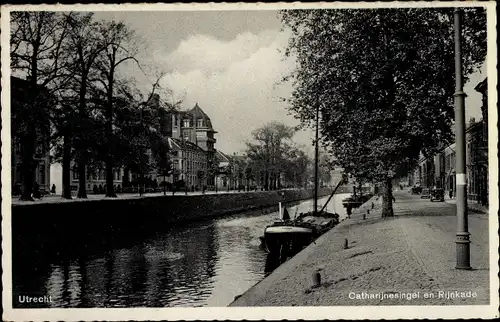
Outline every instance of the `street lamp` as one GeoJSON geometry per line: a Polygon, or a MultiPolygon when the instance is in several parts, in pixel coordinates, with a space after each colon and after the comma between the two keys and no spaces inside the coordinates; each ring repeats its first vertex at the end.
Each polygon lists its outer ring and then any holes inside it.
{"type": "Polygon", "coordinates": [[[454,95],[455,101],[455,119],[456,153],[456,209],[457,221],[456,244],[456,269],[471,269],[470,262],[470,234],[468,230],[467,195],[466,186],[466,169],[465,165],[466,161],[465,136],[465,113],[464,106],[466,94],[463,91],[462,61],[461,54],[461,23],[462,13],[459,8],[455,8],[454,13],[454,29],[455,51],[455,68],[456,90],[454,95]]]}

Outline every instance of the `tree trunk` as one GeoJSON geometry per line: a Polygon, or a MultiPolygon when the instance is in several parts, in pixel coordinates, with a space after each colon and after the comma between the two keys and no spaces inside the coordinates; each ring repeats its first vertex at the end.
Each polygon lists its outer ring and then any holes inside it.
{"type": "Polygon", "coordinates": [[[87,126],[86,103],[86,83],[87,75],[84,71],[82,78],[80,86],[79,105],[79,112],[81,121],[83,126],[79,127],[80,131],[79,135],[82,140],[80,143],[80,157],[78,161],[79,185],[78,193],[77,198],[87,199],[86,186],[86,165],[87,143],[82,137],[85,135],[81,132],[88,130],[87,126]]]}
{"type": "MultiPolygon", "coordinates": [[[[20,200],[33,201],[32,193],[33,191],[34,172],[36,165],[34,158],[34,155],[36,151],[36,122],[41,120],[32,120],[28,122],[28,132],[22,145],[23,147],[22,163],[23,181],[23,189],[20,200]]],[[[30,87],[31,94],[28,98],[27,103],[33,106],[37,105],[38,91],[37,83],[38,77],[38,57],[37,55],[39,47],[39,43],[34,43],[33,45],[31,57],[30,56],[31,63],[30,70],[31,68],[30,87]]]]}
{"type": "Polygon", "coordinates": [[[144,174],[142,170],[140,173],[139,191],[140,196],[142,196],[143,195],[145,191],[144,187],[144,183],[145,179],[144,178],[144,174]]]}
{"type": "Polygon", "coordinates": [[[21,195],[20,200],[29,201],[33,201],[32,193],[33,187],[35,165],[36,165],[35,161],[33,157],[35,152],[35,148],[36,136],[33,129],[26,137],[22,145],[23,150],[22,159],[23,186],[23,190],[21,195]]]}
{"type": "Polygon", "coordinates": [[[392,186],[392,182],[390,178],[387,178],[383,183],[383,194],[382,213],[382,217],[391,217],[394,215],[393,208],[393,197],[392,186]]]}
{"type": "Polygon", "coordinates": [[[130,170],[127,166],[126,168],[125,166],[122,181],[122,187],[128,187],[130,182],[130,178],[129,174],[130,170]]]}
{"type": "Polygon", "coordinates": [[[71,192],[71,180],[70,176],[71,166],[71,141],[69,135],[66,134],[63,139],[63,148],[62,171],[62,198],[68,199],[72,199],[71,192]]]}
{"type": "MultiPolygon", "coordinates": [[[[116,198],[117,196],[114,190],[113,183],[113,158],[112,153],[113,119],[113,77],[111,76],[108,81],[108,86],[106,115],[106,135],[108,148],[108,152],[106,158],[106,197],[116,198]]],[[[110,75],[113,75],[114,71],[110,70],[110,75]]]]}
{"type": "Polygon", "coordinates": [[[78,191],[77,198],[87,199],[86,186],[86,165],[85,158],[86,157],[82,156],[79,158],[78,165],[79,183],[79,187],[78,191]]]}

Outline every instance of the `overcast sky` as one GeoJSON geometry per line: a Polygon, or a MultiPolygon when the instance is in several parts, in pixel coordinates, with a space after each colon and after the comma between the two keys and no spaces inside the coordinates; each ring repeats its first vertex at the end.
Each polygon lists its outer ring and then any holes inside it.
{"type": "MultiPolygon", "coordinates": [[[[211,117],[214,128],[218,131],[216,148],[228,154],[243,151],[245,147],[244,141],[251,138],[251,132],[268,121],[279,121],[291,125],[298,125],[297,121],[287,113],[285,104],[279,101],[279,97],[288,97],[292,90],[290,85],[275,86],[279,81],[296,64],[291,60],[284,61],[282,51],[288,43],[288,32],[280,32],[281,25],[276,11],[182,11],[160,12],[104,12],[96,13],[96,18],[122,20],[142,38],[144,49],[140,55],[140,60],[157,71],[168,72],[160,83],[165,87],[172,89],[175,99],[183,99],[183,109],[192,108],[196,102],[211,117]]],[[[474,76],[464,89],[467,94],[467,120],[471,115],[480,118],[480,96],[473,91],[473,87],[486,76],[484,74],[474,76]]],[[[296,141],[307,146],[311,152],[311,132],[302,132],[296,136],[296,141]]],[[[155,77],[148,79],[136,71],[133,75],[143,88],[148,88],[155,77]]]]}

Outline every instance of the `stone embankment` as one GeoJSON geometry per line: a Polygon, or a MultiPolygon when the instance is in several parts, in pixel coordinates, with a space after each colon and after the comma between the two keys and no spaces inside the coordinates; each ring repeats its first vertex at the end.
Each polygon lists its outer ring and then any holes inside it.
{"type": "Polygon", "coordinates": [[[488,214],[469,214],[469,230],[472,234],[471,253],[471,263],[473,270],[467,271],[455,269],[456,253],[455,235],[456,219],[453,206],[442,202],[434,202],[404,193],[396,193],[395,217],[386,219],[381,217],[381,204],[375,197],[357,210],[351,216],[280,267],[233,302],[230,306],[340,306],[389,305],[450,305],[489,304],[490,295],[489,282],[489,253],[488,214]],[[321,285],[315,285],[313,276],[318,271],[321,276],[321,285]]]}
{"type": "MultiPolygon", "coordinates": [[[[87,201],[34,203],[30,204],[23,203],[12,206],[12,221],[13,242],[31,240],[36,241],[49,235],[52,241],[56,240],[63,241],[79,236],[87,237],[121,233],[138,235],[146,231],[154,231],[160,227],[164,228],[179,223],[243,212],[264,210],[277,208],[278,202],[291,202],[312,198],[313,190],[291,190],[193,195],[155,196],[139,198],[126,198],[91,200],[87,201]]],[[[320,197],[331,193],[332,189],[326,188],[319,191],[320,197]]]]}

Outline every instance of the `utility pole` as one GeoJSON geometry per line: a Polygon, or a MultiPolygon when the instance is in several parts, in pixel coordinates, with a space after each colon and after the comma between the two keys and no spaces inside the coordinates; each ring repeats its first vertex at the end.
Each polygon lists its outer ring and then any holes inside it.
{"type": "Polygon", "coordinates": [[[457,219],[456,248],[457,256],[456,269],[463,269],[467,270],[471,269],[470,262],[470,234],[468,231],[468,222],[466,180],[466,169],[465,116],[465,98],[466,94],[463,91],[462,60],[461,53],[461,25],[462,13],[459,8],[455,8],[454,13],[454,28],[455,50],[455,68],[456,90],[454,95],[455,111],[456,162],[456,211],[457,219]]]}

